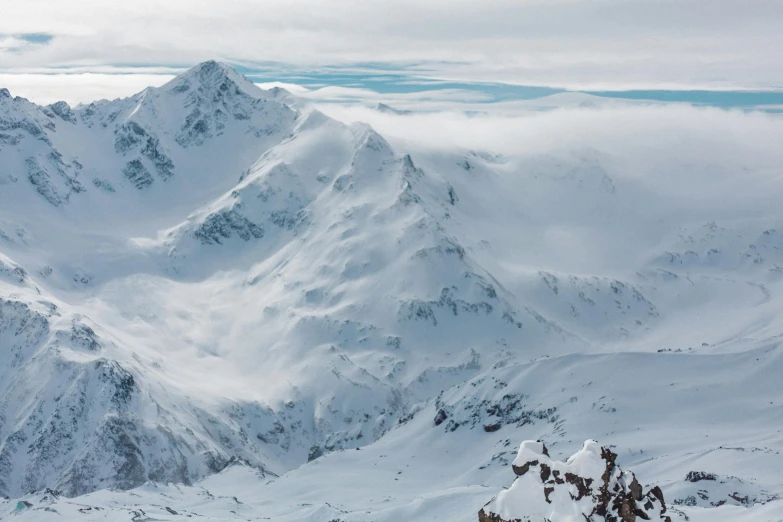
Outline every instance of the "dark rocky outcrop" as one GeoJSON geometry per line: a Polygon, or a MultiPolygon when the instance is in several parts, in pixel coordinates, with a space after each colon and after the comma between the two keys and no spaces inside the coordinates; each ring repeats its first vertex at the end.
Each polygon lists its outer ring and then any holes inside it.
{"type": "Polygon", "coordinates": [[[544,444],[539,441],[526,441],[521,444],[518,454],[512,465],[517,478],[509,489],[502,492],[479,511],[478,522],[564,522],[582,518],[587,522],[670,522],[661,489],[656,486],[645,492],[633,473],[629,471],[624,471],[616,464],[617,454],[593,441],[587,440],[581,450],[564,462],[552,460],[544,444]]]}
{"type": "Polygon", "coordinates": [[[219,244],[235,235],[239,236],[243,241],[248,241],[252,238],[259,239],[264,237],[264,230],[234,209],[226,210],[209,215],[201,225],[193,232],[193,236],[203,244],[207,245],[212,244],[219,244]]]}

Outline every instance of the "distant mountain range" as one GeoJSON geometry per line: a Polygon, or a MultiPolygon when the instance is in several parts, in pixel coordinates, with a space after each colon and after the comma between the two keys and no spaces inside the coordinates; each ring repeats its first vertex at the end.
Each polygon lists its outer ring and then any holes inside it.
{"type": "MultiPolygon", "coordinates": [[[[177,518],[182,508],[165,503],[158,494],[187,506],[185,512],[226,520],[230,513],[284,520],[476,520],[476,513],[509,479],[508,466],[520,441],[539,438],[565,455],[576,451],[585,439],[597,439],[652,485],[659,484],[676,516],[761,516],[753,504],[783,505],[783,445],[781,277],[783,273],[783,181],[776,174],[730,201],[711,200],[673,173],[707,172],[716,185],[738,174],[722,166],[663,157],[650,172],[635,172],[633,161],[590,149],[510,156],[487,150],[396,149],[368,125],[334,120],[283,89],[262,90],[224,64],[206,61],[168,83],[127,98],[71,108],[63,102],[42,107],[0,89],[0,495],[19,500],[0,505],[0,518],[24,501],[19,514],[50,521],[82,506],[86,520],[116,509],[142,520],[177,518]]],[[[400,113],[382,103],[377,110],[400,113]]]]}

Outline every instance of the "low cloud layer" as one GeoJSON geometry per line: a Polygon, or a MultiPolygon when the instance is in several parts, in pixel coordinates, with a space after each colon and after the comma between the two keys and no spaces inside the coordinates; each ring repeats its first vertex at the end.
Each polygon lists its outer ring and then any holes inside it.
{"type": "Polygon", "coordinates": [[[23,73],[16,74],[0,73],[0,87],[7,88],[13,95],[27,98],[38,104],[50,104],[61,100],[73,105],[104,99],[113,99],[131,96],[149,86],[161,86],[174,76],[163,74],[125,74],[79,73],[57,74],[23,73]]]}
{"type": "MultiPolygon", "coordinates": [[[[711,108],[699,108],[683,104],[635,104],[617,105],[610,99],[603,105],[567,107],[543,111],[531,107],[510,117],[505,109],[496,114],[491,113],[470,115],[460,111],[445,111],[399,115],[381,112],[368,107],[327,104],[318,105],[320,110],[341,120],[367,122],[392,141],[409,146],[421,145],[442,148],[461,147],[467,149],[479,148],[500,154],[543,153],[561,149],[594,148],[609,153],[620,153],[654,162],[656,156],[704,163],[706,158],[720,168],[728,166],[779,169],[783,168],[783,150],[777,146],[783,139],[783,119],[780,115],[711,108]]],[[[777,173],[783,177],[783,169],[777,173]]]]}

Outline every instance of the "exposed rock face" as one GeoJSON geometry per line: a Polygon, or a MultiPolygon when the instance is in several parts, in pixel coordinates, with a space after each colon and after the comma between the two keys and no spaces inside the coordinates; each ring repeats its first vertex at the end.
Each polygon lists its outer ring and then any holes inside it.
{"type": "Polygon", "coordinates": [[[58,116],[63,120],[70,123],[76,123],[76,118],[70,107],[65,101],[60,101],[55,103],[48,106],[48,108],[54,115],[58,116]]]}
{"type": "MultiPolygon", "coordinates": [[[[265,103],[248,95],[247,89],[252,87],[249,81],[224,64],[213,61],[209,61],[196,66],[171,87],[172,92],[185,95],[185,104],[189,111],[185,121],[176,136],[176,140],[182,147],[199,146],[211,137],[223,135],[227,124],[231,120],[251,120],[254,112],[264,108],[265,103]]],[[[271,128],[257,131],[274,132],[271,128]]]]}
{"type": "Polygon", "coordinates": [[[670,489],[670,497],[672,505],[707,508],[725,505],[751,507],[757,504],[764,504],[780,499],[780,494],[769,490],[758,484],[755,480],[703,471],[690,471],[685,475],[685,480],[677,483],[670,489]]]}
{"type": "Polygon", "coordinates": [[[581,520],[588,522],[635,522],[639,521],[670,522],[661,490],[657,486],[644,493],[641,485],[632,472],[623,470],[615,464],[616,454],[591,439],[584,443],[583,448],[564,462],[552,460],[544,444],[539,441],[524,441],[512,466],[517,478],[509,489],[502,492],[479,512],[479,522],[567,522],[581,520]]]}
{"type": "Polygon", "coordinates": [[[249,241],[252,238],[260,239],[264,236],[264,232],[262,228],[251,221],[237,211],[232,209],[212,214],[193,232],[193,236],[198,239],[204,244],[222,244],[225,239],[229,239],[235,234],[245,241],[249,241]]]}
{"type": "MultiPolygon", "coordinates": [[[[151,134],[139,124],[133,120],[121,125],[115,129],[115,149],[117,153],[125,155],[137,151],[154,165],[155,170],[162,179],[167,180],[173,175],[174,164],[165,152],[158,138],[151,134]]],[[[132,162],[140,163],[140,159],[134,159],[132,162]]]]}
{"type": "Polygon", "coordinates": [[[123,174],[131,183],[134,187],[140,190],[150,186],[154,180],[152,176],[148,170],[138,158],[128,162],[123,170],[123,174]]]}

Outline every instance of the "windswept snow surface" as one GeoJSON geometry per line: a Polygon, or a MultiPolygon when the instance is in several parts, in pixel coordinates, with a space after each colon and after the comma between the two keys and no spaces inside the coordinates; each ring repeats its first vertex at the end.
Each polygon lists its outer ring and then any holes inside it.
{"type": "MultiPolygon", "coordinates": [[[[260,90],[224,64],[205,62],[169,83],[123,99],[72,108],[63,103],[40,107],[0,89],[0,498],[0,519],[18,509],[20,520],[175,520],[186,514],[217,520],[476,520],[478,510],[513,479],[509,467],[519,440],[540,439],[558,456],[576,452],[585,439],[595,439],[618,454],[618,464],[660,488],[681,520],[779,521],[783,516],[783,414],[782,391],[783,159],[719,123],[708,144],[687,133],[685,147],[607,144],[518,152],[426,146],[386,139],[365,124],[338,122],[281,89],[260,90]]],[[[711,123],[745,117],[770,143],[783,141],[783,122],[775,117],[693,109],[689,116],[711,123]]],[[[601,109],[579,108],[578,121],[607,118],[601,109]]]]}

